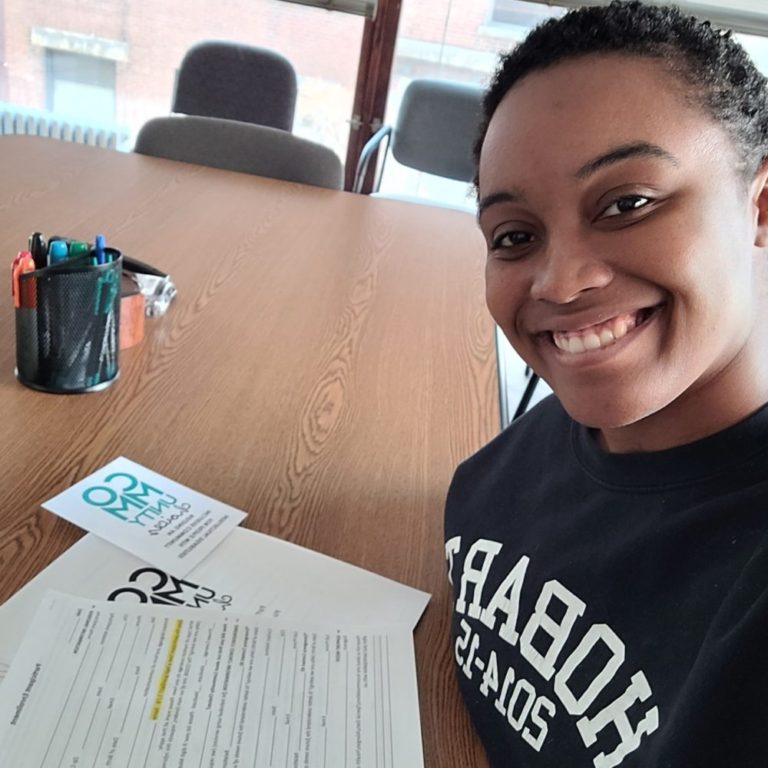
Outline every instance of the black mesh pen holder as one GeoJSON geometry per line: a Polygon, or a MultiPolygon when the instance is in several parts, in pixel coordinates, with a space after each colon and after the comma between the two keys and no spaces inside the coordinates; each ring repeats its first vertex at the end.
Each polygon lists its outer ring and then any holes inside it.
{"type": "Polygon", "coordinates": [[[122,259],[120,251],[107,247],[107,263],[92,266],[90,258],[74,259],[21,275],[19,279],[20,307],[16,307],[16,375],[20,382],[34,389],[55,393],[78,393],[98,391],[109,386],[118,377],[119,320],[122,259]]]}

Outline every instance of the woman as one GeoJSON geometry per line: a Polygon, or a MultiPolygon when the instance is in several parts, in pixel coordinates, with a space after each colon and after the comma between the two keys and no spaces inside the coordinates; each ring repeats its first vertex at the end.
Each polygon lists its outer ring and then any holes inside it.
{"type": "Polygon", "coordinates": [[[555,392],[457,470],[446,507],[446,551],[454,596],[455,654],[462,693],[493,766],[566,768],[627,766],[696,768],[768,765],[768,413],[768,100],[766,82],[734,39],[673,9],[617,2],[608,7],[580,9],[541,26],[503,60],[485,101],[485,118],[478,146],[479,223],[487,243],[487,302],[492,315],[521,356],[555,392]]]}

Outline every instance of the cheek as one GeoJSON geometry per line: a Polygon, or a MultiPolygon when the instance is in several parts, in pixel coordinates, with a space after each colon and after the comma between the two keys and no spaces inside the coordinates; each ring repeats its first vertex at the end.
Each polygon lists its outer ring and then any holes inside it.
{"type": "Polygon", "coordinates": [[[521,280],[509,263],[502,263],[489,259],[486,265],[485,277],[486,285],[486,303],[491,314],[495,321],[506,333],[514,329],[515,319],[524,301],[524,288],[521,280]]]}
{"type": "Polygon", "coordinates": [[[710,232],[711,237],[698,240],[685,250],[681,248],[672,273],[675,281],[684,295],[684,300],[690,303],[696,311],[705,315],[711,332],[723,331],[731,318],[749,313],[753,302],[753,289],[754,277],[750,243],[732,231],[718,238],[719,232],[710,232]]]}

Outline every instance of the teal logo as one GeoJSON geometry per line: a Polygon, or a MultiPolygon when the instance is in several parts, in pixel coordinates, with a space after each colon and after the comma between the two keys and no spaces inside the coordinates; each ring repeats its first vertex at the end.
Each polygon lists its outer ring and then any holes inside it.
{"type": "Polygon", "coordinates": [[[158,519],[171,510],[178,510],[185,514],[189,509],[189,504],[179,505],[177,498],[151,485],[128,473],[119,472],[108,475],[104,480],[104,484],[86,488],[82,494],[83,501],[91,506],[96,507],[120,520],[143,527],[156,523],[158,519]]]}

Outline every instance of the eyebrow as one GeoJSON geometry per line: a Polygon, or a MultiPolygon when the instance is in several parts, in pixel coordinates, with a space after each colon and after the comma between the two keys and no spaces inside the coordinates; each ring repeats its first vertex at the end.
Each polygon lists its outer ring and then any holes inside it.
{"type": "MultiPolygon", "coordinates": [[[[575,174],[576,178],[583,179],[588,177],[602,168],[627,159],[638,157],[653,157],[662,159],[676,166],[680,165],[679,160],[673,155],[659,146],[648,142],[641,141],[619,146],[590,160],[578,169],[575,174]]],[[[525,201],[524,193],[515,189],[509,191],[493,193],[478,201],[477,216],[478,220],[487,208],[500,203],[516,203],[525,201]]]]}
{"type": "Polygon", "coordinates": [[[477,211],[477,218],[479,219],[481,215],[487,208],[496,204],[505,203],[516,203],[525,201],[525,196],[522,192],[513,189],[509,191],[493,193],[479,200],[477,211]]]}
{"type": "Polygon", "coordinates": [[[635,142],[617,147],[587,162],[576,171],[575,176],[580,179],[584,179],[604,167],[624,160],[636,157],[653,157],[662,159],[676,166],[680,165],[679,160],[673,155],[659,146],[646,142],[635,142]]]}

